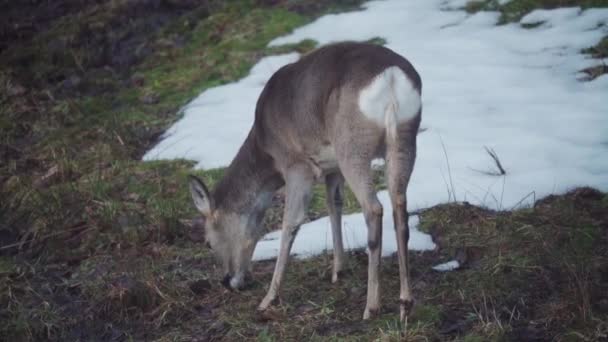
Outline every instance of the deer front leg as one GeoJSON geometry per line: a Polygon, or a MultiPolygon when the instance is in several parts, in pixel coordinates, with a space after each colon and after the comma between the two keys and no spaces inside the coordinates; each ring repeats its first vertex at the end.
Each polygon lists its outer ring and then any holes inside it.
{"type": "Polygon", "coordinates": [[[326,202],[330,218],[332,230],[332,237],[334,249],[333,265],[332,270],[332,284],[337,282],[343,267],[344,259],[344,253],[341,227],[342,229],[342,223],[343,189],[344,179],[340,173],[336,173],[326,176],[326,202]]]}
{"type": "Polygon", "coordinates": [[[285,174],[286,188],[285,196],[286,198],[283,218],[280,251],[275,266],[275,268],[269,289],[265,297],[259,305],[258,310],[264,310],[268,308],[278,295],[289,257],[290,250],[300,225],[305,221],[308,207],[311,198],[312,188],[314,181],[314,173],[310,170],[308,166],[297,166],[292,168],[285,174]]]}

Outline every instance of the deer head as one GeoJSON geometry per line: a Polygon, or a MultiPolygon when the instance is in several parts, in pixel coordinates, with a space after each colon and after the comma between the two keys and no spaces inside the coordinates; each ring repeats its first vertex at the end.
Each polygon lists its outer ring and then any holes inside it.
{"type": "Polygon", "coordinates": [[[195,176],[190,176],[190,191],[195,206],[202,215],[206,239],[222,266],[224,277],[222,283],[225,287],[232,289],[240,289],[244,287],[246,278],[249,274],[251,261],[257,240],[251,232],[256,231],[256,226],[260,224],[256,218],[252,220],[251,215],[241,213],[231,210],[229,206],[216,206],[213,196],[203,182],[195,176]]]}

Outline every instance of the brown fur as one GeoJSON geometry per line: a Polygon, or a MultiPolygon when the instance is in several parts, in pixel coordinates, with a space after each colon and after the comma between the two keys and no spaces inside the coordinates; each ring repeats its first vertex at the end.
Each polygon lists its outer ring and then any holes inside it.
{"type": "Polygon", "coordinates": [[[388,67],[396,66],[404,73],[417,92],[421,93],[421,79],[411,64],[401,56],[384,47],[361,43],[340,43],[321,48],[303,57],[300,61],[285,66],[275,73],[267,83],[257,103],[254,124],[246,140],[211,195],[202,184],[192,183],[193,196],[198,196],[199,203],[212,203],[211,213],[207,213],[206,230],[212,246],[219,254],[227,274],[233,275],[231,286],[241,286],[256,243],[261,234],[260,224],[274,192],[285,185],[286,199],[281,247],[270,288],[259,309],[265,309],[277,296],[285,269],[290,248],[298,228],[304,221],[314,182],[325,180],[328,190],[328,207],[331,217],[335,253],[333,282],[337,280],[343,261],[343,251],[341,239],[341,190],[345,179],[361,204],[368,225],[370,258],[366,318],[379,309],[378,267],[380,263],[382,208],[375,195],[370,168],[371,160],[379,157],[386,158],[389,190],[395,213],[394,218],[399,246],[399,260],[402,282],[401,301],[412,302],[408,283],[407,250],[407,216],[405,190],[414,164],[417,132],[420,120],[420,110],[414,118],[396,125],[397,138],[388,138],[385,128],[367,118],[360,110],[358,102],[360,92],[388,67]]]}

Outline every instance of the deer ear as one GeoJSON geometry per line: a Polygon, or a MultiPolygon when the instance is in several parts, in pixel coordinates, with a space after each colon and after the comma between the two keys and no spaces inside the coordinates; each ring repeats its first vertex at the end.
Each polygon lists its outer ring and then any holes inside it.
{"type": "Polygon", "coordinates": [[[205,217],[209,217],[212,213],[214,209],[214,202],[207,188],[201,180],[195,176],[191,175],[189,177],[189,185],[192,198],[194,203],[196,207],[205,217]]]}

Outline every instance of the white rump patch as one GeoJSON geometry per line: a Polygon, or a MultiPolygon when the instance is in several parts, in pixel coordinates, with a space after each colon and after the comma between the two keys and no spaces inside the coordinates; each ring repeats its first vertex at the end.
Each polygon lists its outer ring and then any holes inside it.
{"type": "Polygon", "coordinates": [[[396,133],[396,127],[398,123],[412,119],[419,111],[421,107],[421,98],[419,93],[410,80],[400,68],[396,66],[391,66],[375,77],[369,85],[362,89],[359,95],[359,106],[363,114],[371,120],[386,128],[389,134],[394,136],[396,133]]]}

